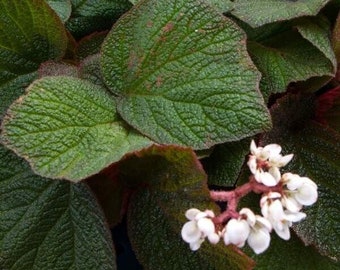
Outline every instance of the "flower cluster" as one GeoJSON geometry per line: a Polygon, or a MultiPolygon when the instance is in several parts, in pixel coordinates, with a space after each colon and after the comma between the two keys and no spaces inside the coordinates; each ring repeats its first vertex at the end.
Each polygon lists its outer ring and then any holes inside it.
{"type": "Polygon", "coordinates": [[[288,164],[293,157],[293,153],[285,156],[280,155],[281,150],[281,146],[275,144],[271,144],[264,147],[257,147],[253,140],[250,147],[251,154],[249,157],[248,163],[249,168],[257,181],[267,186],[276,186],[279,182],[281,178],[281,174],[279,168],[284,166],[288,164]]]}
{"type": "Polygon", "coordinates": [[[282,156],[280,146],[276,144],[271,144],[264,147],[257,147],[252,140],[250,149],[251,154],[247,163],[256,181],[266,186],[271,187],[280,186],[279,192],[272,192],[269,188],[269,192],[264,192],[260,201],[261,211],[264,218],[268,220],[279,237],[285,240],[290,239],[290,232],[289,227],[292,227],[292,222],[296,222],[300,221],[306,217],[305,213],[300,212],[303,205],[311,205],[317,201],[317,186],[313,181],[306,177],[301,177],[297,174],[287,173],[281,175],[280,168],[288,164],[293,157],[293,154],[282,156]]]}
{"type": "Polygon", "coordinates": [[[253,140],[250,147],[251,153],[247,163],[252,175],[248,183],[236,188],[234,191],[211,191],[211,197],[216,201],[226,201],[229,207],[217,218],[211,210],[206,210],[203,212],[194,208],[188,210],[185,215],[189,221],[184,224],[181,232],[183,240],[188,243],[193,251],[198,250],[206,238],[210,243],[217,244],[221,237],[226,245],[232,244],[240,248],[244,246],[246,242],[258,254],[263,252],[269,247],[270,241],[270,234],[273,229],[278,236],[285,240],[290,239],[290,228],[293,222],[298,222],[305,218],[306,214],[301,212],[302,206],[309,206],[315,203],[318,197],[317,190],[317,185],[309,178],[290,173],[281,174],[280,168],[288,164],[293,159],[293,154],[282,156],[280,146],[276,144],[271,144],[264,147],[257,147],[253,140]],[[262,216],[254,214],[249,208],[244,208],[237,212],[236,208],[238,200],[250,192],[262,193],[260,204],[262,216]]]}
{"type": "Polygon", "coordinates": [[[182,237],[185,242],[189,243],[190,249],[194,251],[200,248],[201,244],[205,241],[206,236],[211,243],[215,244],[219,242],[220,237],[215,231],[215,225],[212,220],[215,215],[211,210],[207,210],[203,212],[197,209],[193,208],[186,211],[185,215],[189,221],[185,223],[182,229],[181,233],[182,237]]]}

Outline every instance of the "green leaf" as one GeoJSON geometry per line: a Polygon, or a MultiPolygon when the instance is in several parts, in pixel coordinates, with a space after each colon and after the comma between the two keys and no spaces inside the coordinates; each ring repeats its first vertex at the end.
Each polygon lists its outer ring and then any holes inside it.
{"type": "Polygon", "coordinates": [[[29,73],[19,76],[13,73],[5,71],[3,72],[0,71],[0,119],[2,119],[7,109],[14,100],[24,93],[25,88],[29,86],[29,85],[37,76],[37,72],[33,72],[29,73]]]}
{"type": "Polygon", "coordinates": [[[11,1],[1,0],[0,5],[1,12],[0,17],[0,71],[6,70],[19,75],[37,70],[39,64],[49,59],[59,59],[64,55],[67,44],[67,39],[66,32],[62,23],[57,16],[43,0],[32,1],[26,0],[15,0],[11,1]]]}
{"type": "Polygon", "coordinates": [[[26,0],[17,0],[9,1],[1,0],[0,3],[0,102],[0,117],[3,114],[10,104],[24,92],[24,88],[30,84],[36,76],[35,72],[41,63],[49,59],[59,59],[64,55],[67,45],[67,39],[66,32],[62,23],[56,15],[43,0],[32,1],[26,0]]]}
{"type": "Polygon", "coordinates": [[[208,184],[213,185],[228,187],[233,187],[237,180],[239,175],[246,156],[249,152],[250,139],[246,139],[237,142],[227,143],[216,146],[212,154],[205,160],[204,165],[206,171],[208,175],[208,184]]]}
{"type": "Polygon", "coordinates": [[[306,209],[307,219],[302,222],[295,225],[294,229],[306,245],[316,245],[320,253],[326,255],[332,259],[339,262],[340,258],[340,248],[338,244],[340,241],[340,237],[339,233],[340,229],[340,212],[338,208],[340,204],[340,194],[339,190],[330,189],[320,184],[318,191],[319,196],[316,206],[308,209],[306,209]]]}
{"type": "Polygon", "coordinates": [[[270,247],[263,253],[259,255],[255,255],[248,247],[247,252],[256,262],[256,266],[253,270],[268,270],[268,263],[270,263],[270,270],[304,270],[308,269],[319,270],[335,270],[339,269],[339,264],[332,261],[326,257],[322,256],[312,247],[306,247],[293,232],[291,235],[291,238],[287,241],[285,241],[280,238],[273,233],[272,232],[271,237],[272,237],[270,247]]]}
{"type": "Polygon", "coordinates": [[[91,55],[97,54],[100,53],[101,46],[108,32],[104,31],[105,32],[97,32],[93,33],[90,35],[85,37],[79,41],[77,48],[77,57],[81,60],[91,55]]]}
{"type": "Polygon", "coordinates": [[[260,88],[266,100],[273,93],[284,92],[290,82],[302,81],[317,76],[334,76],[334,67],[330,60],[326,58],[324,53],[323,53],[309,42],[301,37],[298,33],[291,31],[287,31],[261,44],[256,42],[249,42],[248,48],[254,62],[263,75],[261,81],[260,88]]]}
{"type": "Polygon", "coordinates": [[[313,115],[315,100],[311,97],[301,97],[292,95],[281,99],[272,109],[272,114],[274,126],[272,131],[264,135],[263,140],[263,145],[274,142],[280,144],[286,153],[294,153],[294,158],[288,165],[286,170],[304,176],[311,178],[319,187],[319,198],[316,204],[308,209],[308,214],[312,217],[307,216],[307,222],[301,222],[298,226],[297,234],[307,243],[315,245],[320,252],[330,257],[339,259],[340,249],[338,244],[340,240],[338,232],[340,228],[340,211],[336,207],[340,191],[339,184],[340,168],[338,158],[340,155],[340,136],[335,131],[310,120],[313,115]]]}
{"type": "MultiPolygon", "coordinates": [[[[288,0],[284,0],[280,1],[276,0],[236,0],[234,1],[223,1],[226,2],[233,2],[232,8],[230,8],[230,3],[226,4],[226,8],[231,9],[231,13],[238,18],[247,23],[253,27],[257,27],[265,24],[274,22],[278,21],[282,21],[304,16],[312,16],[317,14],[330,0],[300,0],[296,1],[288,0]]],[[[217,2],[216,0],[211,2],[217,2]]],[[[219,2],[223,2],[222,0],[219,2]]]]}
{"type": "Polygon", "coordinates": [[[46,1],[49,5],[58,15],[63,22],[65,22],[70,18],[72,9],[71,2],[71,0],[46,0],[46,1]]]}
{"type": "Polygon", "coordinates": [[[103,44],[102,66],[104,78],[111,91],[118,96],[117,107],[120,114],[128,123],[157,142],[190,146],[196,149],[204,149],[218,143],[239,140],[270,128],[270,120],[262,98],[257,89],[259,74],[247,54],[245,44],[245,35],[234,23],[224,17],[209,6],[195,0],[187,1],[148,0],[135,6],[117,22],[103,44]]]}
{"type": "Polygon", "coordinates": [[[87,80],[91,82],[104,88],[106,88],[106,85],[103,79],[102,73],[101,71],[100,58],[101,58],[100,54],[97,54],[89,56],[81,61],[80,66],[79,74],[80,78],[87,80]]]}
{"type": "Polygon", "coordinates": [[[117,161],[125,154],[150,144],[150,141],[131,130],[118,118],[115,109],[115,103],[112,97],[101,88],[90,83],[76,78],[62,77],[46,77],[33,83],[29,88],[25,96],[20,97],[9,109],[3,123],[3,131],[2,138],[7,147],[13,149],[16,153],[29,161],[33,169],[40,175],[52,178],[64,178],[76,182],[99,171],[110,164],[117,161]]]}
{"type": "Polygon", "coordinates": [[[300,34],[304,38],[310,42],[323,53],[328,60],[332,63],[334,71],[335,72],[337,66],[337,62],[332,46],[330,38],[331,34],[330,30],[331,28],[330,22],[325,17],[320,16],[312,18],[305,18],[298,20],[298,23],[296,27],[300,34]]]}
{"type": "Polygon", "coordinates": [[[65,269],[116,269],[114,249],[110,240],[110,232],[107,227],[101,210],[95,198],[85,184],[74,185],[64,181],[52,181],[33,174],[26,163],[11,152],[0,145],[0,157],[1,161],[0,168],[0,217],[1,221],[0,232],[0,268],[18,270],[36,269],[42,270],[65,269]]]}
{"type": "Polygon", "coordinates": [[[199,251],[193,253],[181,238],[180,233],[183,224],[187,221],[184,215],[186,210],[193,207],[203,210],[212,209],[217,213],[217,206],[210,200],[206,180],[206,176],[200,164],[192,150],[175,146],[153,146],[126,159],[120,163],[119,169],[122,178],[128,183],[140,183],[145,187],[134,194],[130,203],[128,213],[128,232],[133,246],[138,258],[145,268],[150,269],[250,269],[253,263],[240,252],[230,247],[225,247],[222,243],[218,246],[213,246],[207,243],[203,244],[199,251]]]}
{"type": "Polygon", "coordinates": [[[38,71],[39,77],[40,78],[46,77],[49,76],[67,76],[78,77],[79,75],[79,68],[76,66],[69,63],[64,62],[48,61],[41,64],[38,71]]]}
{"type": "Polygon", "coordinates": [[[110,29],[112,25],[116,20],[118,18],[132,6],[128,0],[71,0],[72,6],[72,14],[70,19],[66,23],[68,30],[77,38],[79,38],[94,32],[99,31],[110,29]]]}
{"type": "Polygon", "coordinates": [[[334,52],[336,56],[337,61],[340,62],[340,11],[339,13],[335,23],[332,35],[332,41],[334,52]]]}

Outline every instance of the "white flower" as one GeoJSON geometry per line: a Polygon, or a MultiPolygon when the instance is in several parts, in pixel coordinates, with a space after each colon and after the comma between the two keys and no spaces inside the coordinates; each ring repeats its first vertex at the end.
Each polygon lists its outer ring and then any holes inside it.
{"type": "Polygon", "coordinates": [[[250,228],[246,220],[242,219],[230,219],[222,233],[224,241],[226,245],[233,244],[240,248],[243,247],[248,237],[250,232],[250,228]]]}
{"type": "Polygon", "coordinates": [[[282,177],[282,181],[284,185],[287,189],[284,190],[285,203],[287,209],[293,212],[297,209],[302,208],[302,205],[308,206],[313,204],[317,201],[318,195],[317,190],[317,186],[312,180],[307,177],[300,177],[299,175],[290,173],[285,173],[282,177]]]}
{"type": "Polygon", "coordinates": [[[280,145],[276,144],[270,144],[264,147],[257,147],[254,141],[252,139],[250,147],[251,154],[247,163],[257,182],[262,183],[267,186],[276,186],[281,178],[281,174],[279,168],[285,166],[293,158],[293,154],[282,156],[280,153],[282,149],[280,145]]]}
{"type": "Polygon", "coordinates": [[[239,213],[242,215],[246,216],[248,224],[249,224],[250,228],[250,232],[248,237],[247,240],[248,245],[251,247],[256,254],[259,254],[263,252],[269,247],[270,241],[270,233],[272,229],[271,223],[266,219],[261,216],[257,215],[254,214],[251,210],[247,208],[242,208],[239,213]]]}
{"type": "Polygon", "coordinates": [[[288,210],[284,210],[283,206],[281,202],[281,195],[276,192],[271,192],[266,195],[262,197],[260,203],[262,215],[270,222],[278,236],[285,240],[290,239],[290,232],[289,227],[291,227],[293,222],[297,222],[301,220],[306,217],[306,214],[301,212],[292,212],[288,210]]]}
{"type": "Polygon", "coordinates": [[[185,215],[189,221],[184,224],[181,231],[181,235],[184,241],[190,244],[190,249],[194,251],[199,249],[201,245],[204,241],[206,236],[210,242],[214,244],[218,243],[220,236],[215,231],[215,226],[212,219],[215,215],[211,210],[207,210],[203,212],[194,208],[192,208],[186,211],[185,215]]]}

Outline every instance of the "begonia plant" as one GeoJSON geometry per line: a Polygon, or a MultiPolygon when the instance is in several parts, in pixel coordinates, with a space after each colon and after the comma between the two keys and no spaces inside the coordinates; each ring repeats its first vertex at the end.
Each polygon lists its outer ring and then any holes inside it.
{"type": "Polygon", "coordinates": [[[340,0],[81,0],[0,0],[0,269],[60,269],[185,269],[273,269],[315,270],[340,269],[340,238],[339,186],[340,166],[340,71],[340,0]],[[111,234],[119,226],[126,227],[128,238],[122,247],[111,234]],[[130,244],[133,251],[124,263],[124,251],[130,244]],[[135,256],[135,265],[126,263],[135,256]]]}

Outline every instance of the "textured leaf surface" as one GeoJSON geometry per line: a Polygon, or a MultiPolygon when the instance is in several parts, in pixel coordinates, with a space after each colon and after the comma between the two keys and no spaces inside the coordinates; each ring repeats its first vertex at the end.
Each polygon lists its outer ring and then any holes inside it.
{"type": "Polygon", "coordinates": [[[334,52],[336,56],[337,61],[340,62],[340,11],[339,13],[335,23],[332,35],[332,41],[334,52]]]}
{"type": "Polygon", "coordinates": [[[301,37],[299,34],[292,31],[288,31],[276,37],[261,44],[256,42],[249,42],[249,50],[254,62],[263,75],[261,80],[260,87],[263,94],[267,99],[271,93],[284,92],[289,83],[292,82],[302,81],[317,76],[333,76],[334,72],[334,66],[327,57],[318,49],[309,42],[301,37]]]}
{"type": "Polygon", "coordinates": [[[190,150],[177,147],[153,147],[144,151],[121,165],[120,169],[125,179],[130,182],[144,182],[148,188],[139,192],[135,195],[129,208],[129,231],[130,237],[139,258],[147,269],[224,269],[229,266],[229,269],[242,269],[250,267],[251,262],[242,256],[225,247],[211,247],[207,245],[194,254],[180,238],[180,230],[185,221],[184,212],[191,207],[197,207],[201,209],[216,209],[216,206],[209,199],[205,181],[205,175],[199,165],[198,161],[190,150]]]}
{"type": "Polygon", "coordinates": [[[40,63],[50,59],[59,58],[63,56],[67,45],[67,40],[66,33],[61,22],[57,16],[43,0],[32,1],[26,0],[16,0],[10,1],[0,0],[0,7],[1,11],[0,18],[0,72],[4,70],[18,74],[28,73],[36,70],[40,63]]]}
{"type": "Polygon", "coordinates": [[[24,92],[24,88],[30,84],[36,76],[34,72],[38,69],[39,64],[49,59],[57,59],[62,57],[66,49],[67,43],[66,33],[60,20],[43,0],[32,1],[24,0],[17,0],[9,1],[1,0],[0,3],[0,96],[0,115],[2,115],[11,103],[24,92]]]}
{"type": "Polygon", "coordinates": [[[304,18],[300,20],[296,27],[299,32],[302,36],[304,38],[310,42],[323,53],[332,64],[335,71],[336,70],[337,64],[336,58],[333,50],[330,38],[331,34],[330,28],[331,30],[330,22],[325,17],[319,16],[312,18],[304,18]]]}
{"type": "Polygon", "coordinates": [[[64,62],[48,61],[41,64],[38,70],[39,78],[41,78],[49,76],[65,76],[78,77],[79,75],[79,69],[77,66],[64,62]]]}
{"type": "Polygon", "coordinates": [[[131,7],[131,3],[127,0],[71,0],[72,8],[72,13],[71,18],[67,21],[66,25],[73,35],[78,38],[87,35],[96,31],[100,31],[110,29],[114,21],[131,7]]]}
{"type": "Polygon", "coordinates": [[[208,175],[208,184],[213,185],[228,187],[233,187],[236,182],[240,172],[246,156],[249,152],[250,139],[245,139],[238,142],[227,143],[220,145],[216,146],[212,154],[205,160],[204,165],[206,171],[208,175]]]}
{"type": "MultiPolygon", "coordinates": [[[[306,247],[293,232],[291,235],[291,239],[285,241],[275,235],[275,232],[270,235],[272,236],[271,243],[269,249],[259,255],[255,255],[251,250],[247,249],[249,255],[256,261],[256,265],[254,270],[268,270],[268,265],[270,262],[270,270],[304,270],[308,269],[319,270],[335,270],[339,269],[339,264],[332,261],[328,258],[320,255],[313,247],[306,247]]],[[[307,215],[307,219],[309,218],[307,215]]]]}
{"type": "Polygon", "coordinates": [[[69,18],[71,14],[72,9],[71,0],[46,0],[46,1],[49,5],[58,15],[63,22],[67,21],[69,18]]]}
{"type": "Polygon", "coordinates": [[[54,178],[65,178],[76,182],[99,171],[110,164],[119,160],[124,154],[141,148],[149,144],[148,140],[126,127],[116,114],[114,100],[102,89],[88,82],[73,77],[46,77],[36,82],[29,87],[26,95],[18,99],[10,108],[3,122],[3,142],[9,147],[29,161],[33,169],[43,176],[54,178]]]}
{"type": "Polygon", "coordinates": [[[118,111],[127,122],[152,139],[161,143],[171,143],[189,146],[199,149],[208,148],[217,143],[238,140],[269,128],[270,122],[263,100],[257,89],[259,74],[247,55],[244,34],[235,24],[215,11],[209,6],[195,0],[185,1],[149,0],[134,6],[131,11],[119,20],[108,36],[103,45],[102,63],[104,79],[113,92],[119,96],[117,103],[118,111]]]}
{"type": "Polygon", "coordinates": [[[263,145],[273,142],[280,144],[287,153],[294,153],[294,157],[293,161],[289,163],[288,170],[310,178],[319,186],[319,198],[316,204],[307,210],[309,217],[307,221],[299,223],[297,233],[306,243],[315,245],[320,252],[330,257],[339,259],[340,250],[339,247],[340,237],[339,233],[340,227],[340,213],[337,207],[339,200],[340,189],[339,184],[340,168],[338,160],[340,153],[340,136],[335,131],[310,120],[313,115],[314,109],[314,100],[310,97],[301,98],[294,96],[288,96],[280,101],[272,110],[274,129],[269,133],[264,136],[263,145]]]}
{"type": "Polygon", "coordinates": [[[31,82],[37,77],[37,73],[35,72],[28,73],[24,75],[18,76],[16,74],[8,72],[0,72],[0,118],[2,118],[10,104],[20,96],[24,93],[25,88],[28,87],[31,82]]]}
{"type": "MultiPolygon", "coordinates": [[[[220,2],[233,2],[231,13],[235,16],[251,25],[251,26],[256,27],[269,23],[279,21],[287,20],[298,17],[307,16],[312,16],[317,14],[323,6],[324,6],[331,0],[300,0],[296,1],[286,0],[245,0],[225,1],[221,0],[220,2]]],[[[230,8],[230,4],[226,3],[226,8],[230,8]]],[[[216,0],[211,2],[217,2],[216,0]]]]}
{"type": "Polygon", "coordinates": [[[146,269],[249,269],[253,263],[242,254],[224,246],[210,246],[206,242],[198,252],[192,252],[187,244],[181,239],[180,230],[186,220],[184,214],[186,210],[192,207],[196,207],[202,210],[213,208],[216,214],[217,206],[210,201],[206,181],[206,176],[193,152],[189,149],[171,146],[167,147],[153,146],[123,161],[120,166],[121,177],[130,183],[144,183],[145,188],[138,191],[133,197],[129,206],[128,219],[128,230],[130,238],[138,258],[146,269]]]}
{"type": "Polygon", "coordinates": [[[74,185],[64,181],[52,181],[33,174],[28,165],[14,154],[0,145],[0,157],[1,161],[0,168],[0,217],[1,221],[0,232],[0,269],[7,269],[28,270],[26,269],[43,270],[66,269],[116,269],[114,251],[110,238],[110,233],[105,223],[103,215],[97,202],[85,184],[74,185]]]}
{"type": "Polygon", "coordinates": [[[107,89],[102,75],[100,61],[100,54],[96,54],[87,57],[81,61],[79,73],[81,78],[89,81],[95,84],[107,89]]]}
{"type": "Polygon", "coordinates": [[[79,59],[83,59],[91,55],[97,54],[100,53],[101,46],[108,32],[104,31],[105,32],[96,32],[90,35],[85,37],[79,41],[77,48],[77,56],[79,59]]]}

